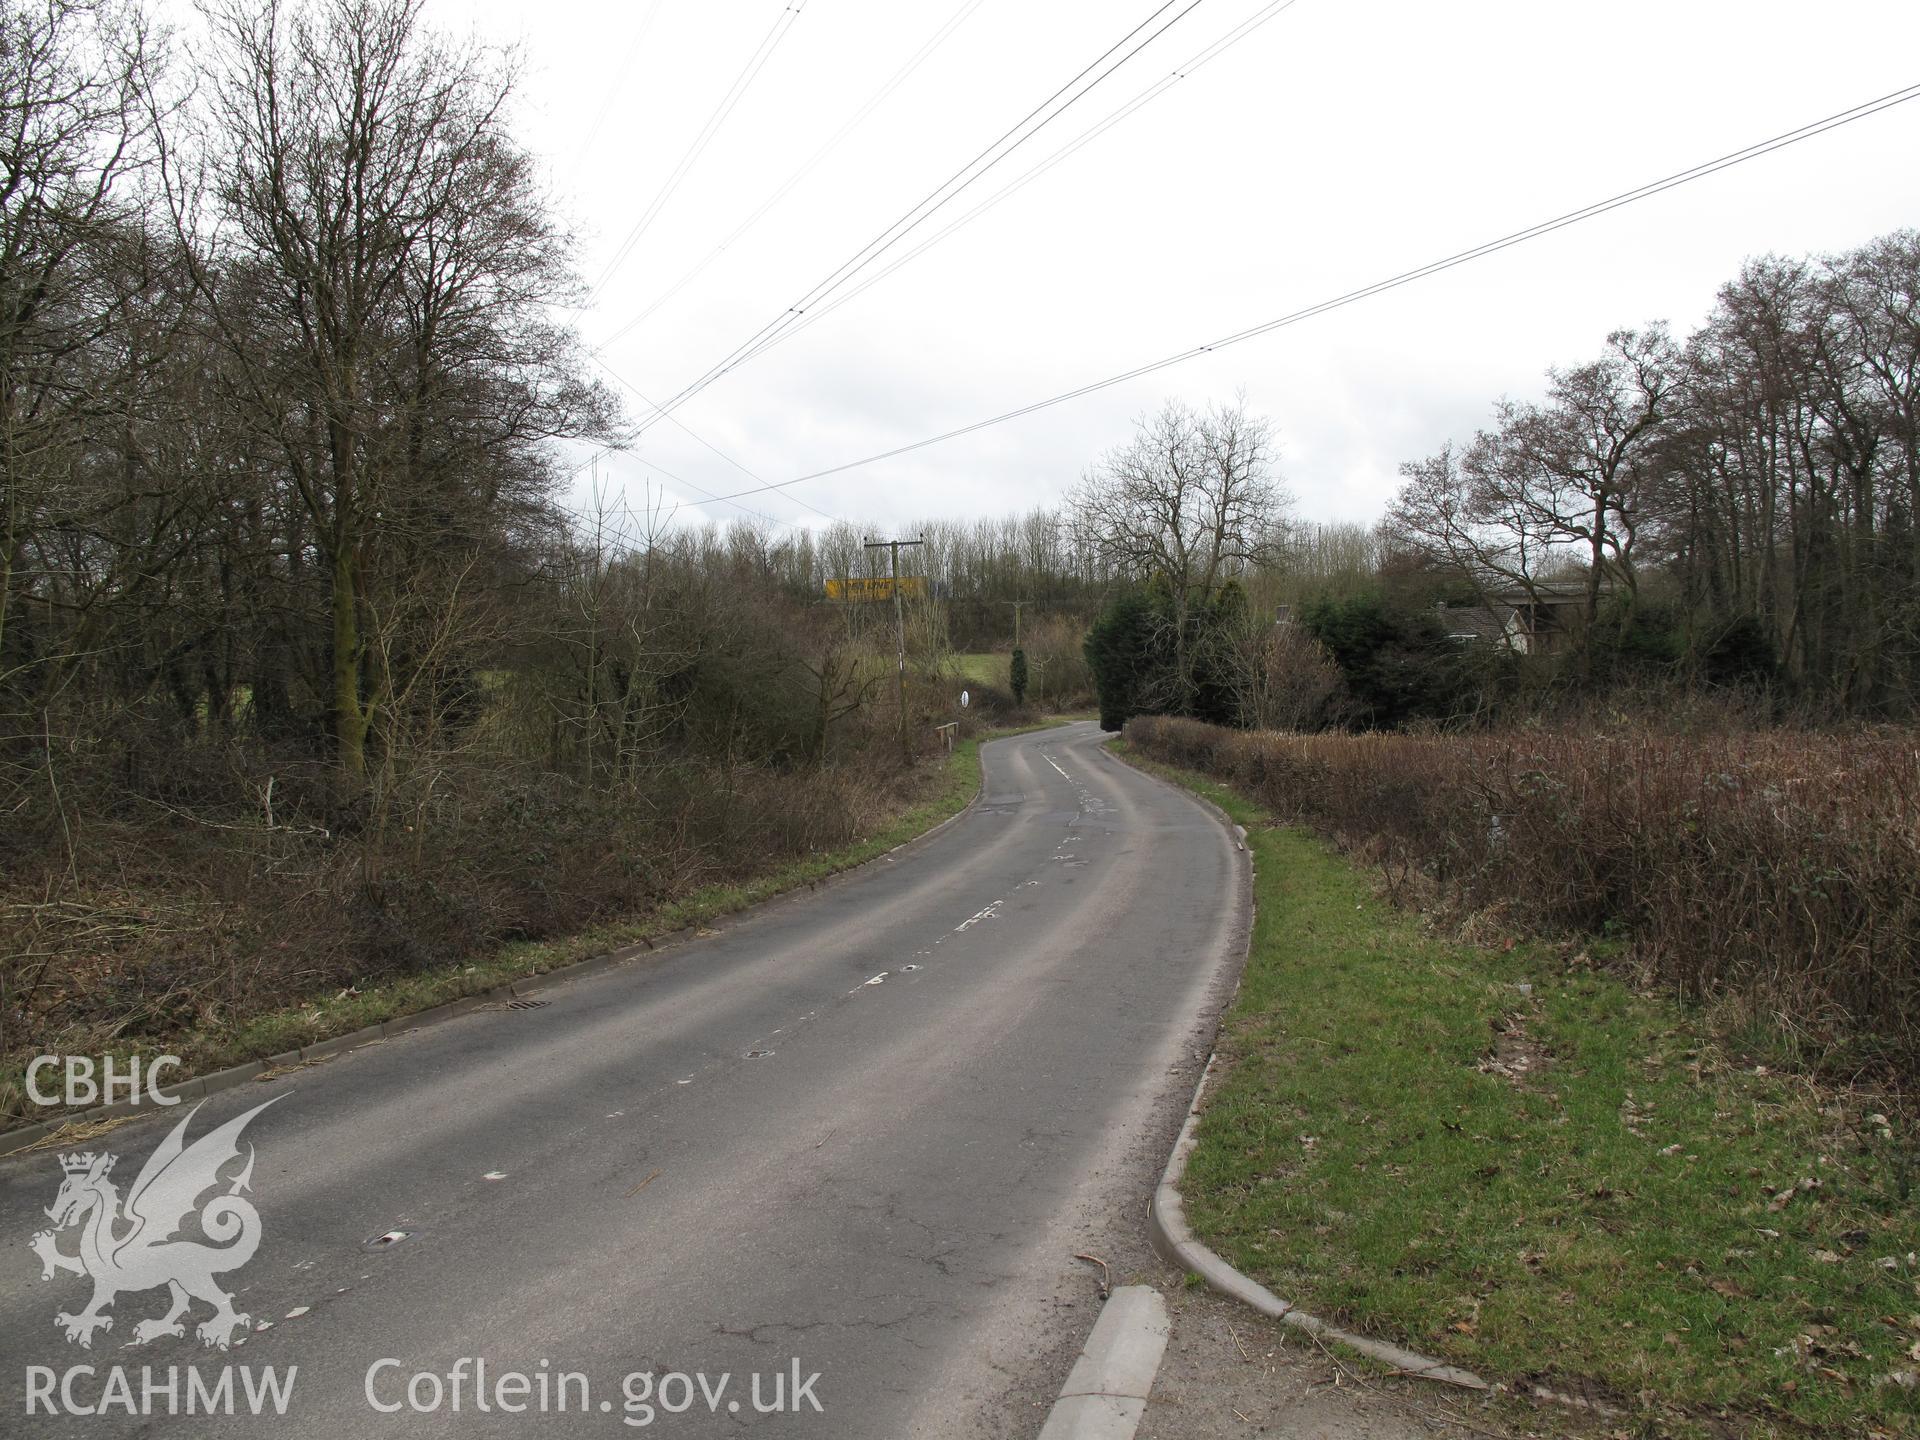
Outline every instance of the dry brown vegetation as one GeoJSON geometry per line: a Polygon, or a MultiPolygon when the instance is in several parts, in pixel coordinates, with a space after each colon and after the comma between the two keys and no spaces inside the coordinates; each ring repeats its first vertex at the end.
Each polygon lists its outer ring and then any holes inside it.
{"type": "Polygon", "coordinates": [[[699,911],[870,844],[953,788],[933,727],[955,717],[958,685],[940,678],[956,599],[976,649],[1025,618],[1048,704],[1076,684],[1074,615],[1096,603],[1102,578],[1057,514],[933,526],[907,557],[907,605],[828,602],[826,581],[877,577],[888,557],[850,520],[815,531],[736,505],[730,529],[675,511],[660,494],[578,478],[633,437],[567,318],[584,295],[575,248],[517,134],[516,56],[436,27],[419,0],[214,0],[169,30],[137,3],[0,0],[0,96],[8,116],[0,243],[0,1117],[27,1056],[181,1046],[190,1065],[271,1053],[492,984],[633,927],[699,911]],[[894,687],[901,628],[911,660],[903,746],[894,687]]]}
{"type": "Polygon", "coordinates": [[[5,949],[0,1074],[16,1074],[29,1054],[159,1046],[284,1005],[475,959],[503,942],[556,937],[611,918],[646,914],[703,886],[733,883],[785,861],[850,844],[897,811],[928,779],[895,766],[787,770],[688,762],[631,780],[582,781],[521,765],[445,756],[399,785],[387,823],[337,809],[332,768],[208,746],[175,757],[164,784],[128,790],[77,764],[59,812],[49,806],[18,839],[42,844],[0,847],[0,945],[5,949]]]}
{"type": "Polygon", "coordinates": [[[1182,719],[1141,717],[1126,732],[1149,757],[1217,776],[1284,819],[1316,830],[1378,866],[1396,891],[1422,880],[1460,910],[1489,910],[1540,932],[1615,937],[1621,945],[1594,947],[1695,999],[1728,1001],[1829,1069],[1920,1072],[1920,738],[1911,731],[1688,733],[1643,723],[1615,731],[1567,728],[1440,736],[1245,733],[1182,719]]]}

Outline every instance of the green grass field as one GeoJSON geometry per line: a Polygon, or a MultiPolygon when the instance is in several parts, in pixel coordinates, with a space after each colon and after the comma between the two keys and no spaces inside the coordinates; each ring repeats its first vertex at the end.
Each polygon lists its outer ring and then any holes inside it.
{"type": "Polygon", "coordinates": [[[1008,688],[1008,673],[1009,657],[1003,654],[975,652],[955,654],[952,661],[962,677],[968,681],[1001,689],[1008,688]]]}
{"type": "Polygon", "coordinates": [[[1911,1160],[1870,1100],[1819,1092],[1804,1080],[1722,1055],[1693,1014],[1544,945],[1480,947],[1445,938],[1377,897],[1366,876],[1316,838],[1270,825],[1262,811],[1201,777],[1148,766],[1206,795],[1247,826],[1256,864],[1257,918],[1245,980],[1220,1037],[1224,1073],[1211,1097],[1183,1189],[1197,1232],[1233,1264],[1309,1311],[1438,1355],[1521,1390],[1538,1384],[1599,1399],[1633,1419],[1632,1435],[1916,1435],[1920,1360],[1920,1229],[1906,1179],[1911,1160]]]}

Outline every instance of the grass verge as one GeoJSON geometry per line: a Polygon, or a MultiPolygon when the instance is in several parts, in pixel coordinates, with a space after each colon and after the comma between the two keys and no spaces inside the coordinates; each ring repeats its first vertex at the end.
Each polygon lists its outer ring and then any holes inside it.
{"type": "Polygon", "coordinates": [[[1491,949],[1442,936],[1379,898],[1364,875],[1315,837],[1275,826],[1263,810],[1204,777],[1128,758],[1209,798],[1247,827],[1256,865],[1257,914],[1243,987],[1222,1026],[1220,1071],[1182,1187],[1196,1232],[1229,1262],[1312,1313],[1431,1352],[1525,1393],[1540,1385],[1613,1407],[1643,1435],[1914,1435],[1920,1393],[1920,1238],[1909,1190],[1910,1155],[1867,1100],[1723,1057],[1696,1013],[1600,972],[1567,948],[1500,940],[1491,949]]]}
{"type": "MultiPolygon", "coordinates": [[[[122,1058],[135,1054],[177,1054],[182,1066],[168,1073],[169,1082],[272,1056],[431,1008],[618,949],[709,922],[864,863],[920,835],[963,809],[977,793],[982,777],[978,751],[982,742],[1068,723],[1064,718],[993,731],[960,742],[931,780],[925,797],[874,833],[851,846],[776,867],[746,882],[701,888],[660,909],[612,921],[553,940],[505,945],[461,965],[432,969],[252,1016],[229,1024],[216,1023],[182,1034],[166,1044],[116,1052],[122,1058]]],[[[55,1118],[59,1112],[44,1111],[21,1120],[55,1118]]],[[[14,1091],[21,1095],[24,1076],[16,1072],[14,1091]]]]}

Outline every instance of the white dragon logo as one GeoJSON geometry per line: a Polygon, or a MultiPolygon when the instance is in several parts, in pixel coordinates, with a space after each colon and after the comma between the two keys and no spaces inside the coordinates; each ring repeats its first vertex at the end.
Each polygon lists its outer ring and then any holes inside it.
{"type": "Polygon", "coordinates": [[[132,1333],[134,1345],[184,1333],[182,1318],[195,1298],[215,1306],[215,1314],[196,1328],[202,1343],[225,1351],[252,1318],[233,1309],[233,1297],[216,1283],[214,1276],[243,1267],[257,1250],[262,1229],[256,1208],[239,1193],[249,1188],[254,1156],[249,1144],[246,1163],[225,1192],[197,1208],[200,1229],[212,1244],[174,1237],[195,1213],[200,1195],[219,1183],[219,1171],[240,1154],[239,1136],[251,1119],[283,1096],[277,1096],[186,1145],[184,1135],[199,1106],[182,1118],[143,1166],[122,1207],[118,1187],[108,1179],[117,1158],[114,1154],[74,1153],[59,1156],[65,1176],[54,1203],[45,1213],[55,1224],[29,1242],[43,1263],[43,1281],[64,1270],[91,1277],[95,1286],[91,1303],[79,1314],[60,1312],[55,1322],[69,1341],[90,1349],[95,1330],[111,1331],[114,1318],[104,1312],[120,1293],[168,1287],[172,1304],[164,1316],[139,1322],[132,1333]],[[58,1249],[58,1232],[82,1225],[77,1257],[58,1249]]]}

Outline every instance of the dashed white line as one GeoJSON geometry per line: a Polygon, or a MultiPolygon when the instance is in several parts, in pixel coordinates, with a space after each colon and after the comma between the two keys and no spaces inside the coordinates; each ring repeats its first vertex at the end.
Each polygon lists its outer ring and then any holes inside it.
{"type": "Polygon", "coordinates": [[[981,921],[996,918],[996,913],[1005,902],[1001,899],[997,899],[986,907],[956,927],[954,933],[963,932],[981,921]]]}

